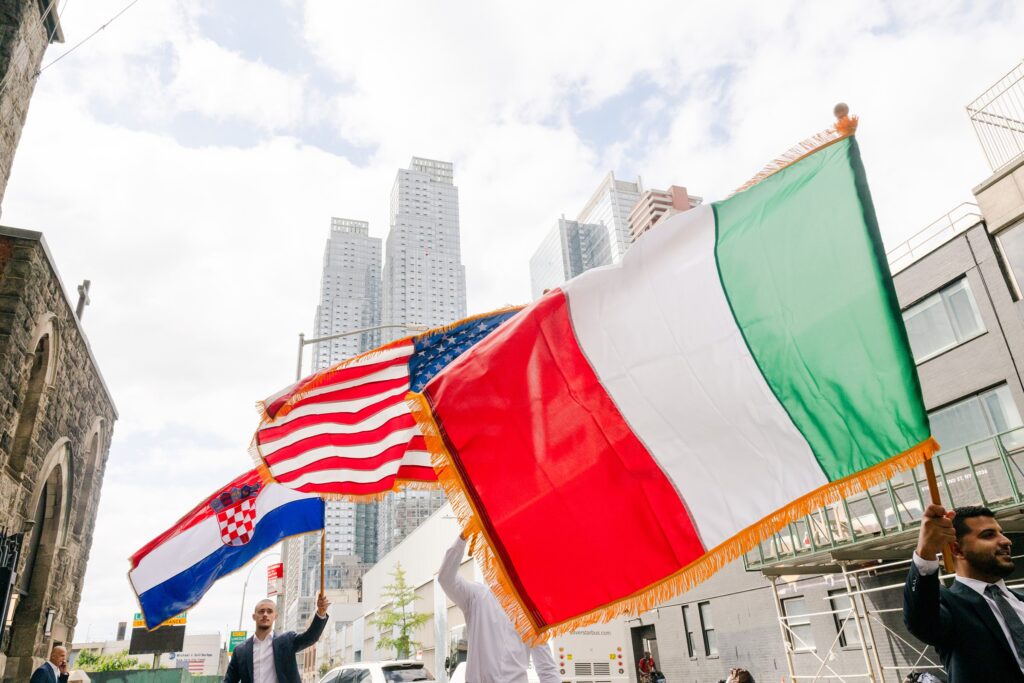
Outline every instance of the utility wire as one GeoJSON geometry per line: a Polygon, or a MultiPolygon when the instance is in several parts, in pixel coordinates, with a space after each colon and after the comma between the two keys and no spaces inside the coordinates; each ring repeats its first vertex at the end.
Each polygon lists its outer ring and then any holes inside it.
{"type": "Polygon", "coordinates": [[[35,77],[38,77],[41,73],[66,57],[86,43],[116,20],[140,0],[133,0],[114,15],[114,16],[72,47],[56,58],[42,67],[36,72],[35,77]]]}

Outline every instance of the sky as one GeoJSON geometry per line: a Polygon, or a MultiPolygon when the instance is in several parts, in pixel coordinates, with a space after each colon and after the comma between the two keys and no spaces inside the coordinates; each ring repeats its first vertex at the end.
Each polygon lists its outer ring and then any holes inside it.
{"type": "MultiPolygon", "coordinates": [[[[723,198],[791,145],[831,125],[833,104],[844,100],[861,119],[858,136],[887,249],[897,245],[972,196],[971,189],[991,174],[964,107],[1019,62],[1024,8],[1020,2],[671,2],[341,2],[337,0],[141,0],[116,21],[39,76],[0,217],[2,224],[43,232],[67,288],[93,281],[83,324],[118,411],[74,640],[108,639],[138,608],[126,578],[128,556],[228,480],[253,466],[246,451],[258,421],[253,403],[293,380],[297,333],[310,333],[318,296],[322,255],[332,216],[370,221],[370,235],[386,237],[389,194],[397,171],[418,156],[454,162],[460,201],[462,250],[470,314],[529,300],[529,257],[560,216],[575,217],[608,171],[653,188],[681,185],[710,201],[723,198]]],[[[189,633],[237,629],[247,569],[219,582],[189,615],[189,633]]],[[[45,66],[122,10],[126,0],[61,1],[64,43],[49,46],[45,66]]],[[[243,629],[265,586],[264,560],[253,565],[243,615],[243,629]]]]}

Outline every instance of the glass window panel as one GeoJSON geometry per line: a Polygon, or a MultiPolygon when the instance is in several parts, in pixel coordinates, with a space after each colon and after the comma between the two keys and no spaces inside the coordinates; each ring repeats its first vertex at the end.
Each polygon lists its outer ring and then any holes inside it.
{"type": "Polygon", "coordinates": [[[947,289],[944,294],[959,341],[963,341],[984,331],[984,327],[979,314],[968,283],[965,278],[947,289]]]}
{"type": "Polygon", "coordinates": [[[860,639],[852,613],[850,596],[843,591],[834,591],[829,593],[831,609],[837,611],[833,614],[837,631],[840,635],[839,641],[841,646],[860,645],[860,639]]]}
{"type": "Polygon", "coordinates": [[[803,596],[786,599],[782,601],[783,612],[787,619],[788,633],[790,644],[794,650],[810,650],[815,648],[814,638],[809,617],[805,616],[808,612],[805,599],[803,596]]]}
{"type": "Polygon", "coordinates": [[[909,309],[904,314],[904,321],[915,360],[919,360],[956,344],[956,336],[944,305],[941,296],[935,295],[909,309]]]}
{"type": "Polygon", "coordinates": [[[977,397],[973,397],[934,412],[929,417],[933,434],[945,451],[958,448],[991,435],[992,431],[981,404],[977,397]]]}
{"type": "Polygon", "coordinates": [[[1001,233],[998,239],[998,243],[1005,259],[1019,288],[1024,288],[1024,223],[1018,223],[1017,225],[1001,233]]]}
{"type": "Polygon", "coordinates": [[[1009,389],[1006,384],[981,395],[997,434],[1022,426],[1022,421],[1016,407],[1009,389]]]}

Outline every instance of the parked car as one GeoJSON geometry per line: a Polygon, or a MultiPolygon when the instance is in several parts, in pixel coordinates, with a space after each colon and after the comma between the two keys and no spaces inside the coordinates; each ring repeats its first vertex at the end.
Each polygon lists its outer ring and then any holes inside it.
{"type": "MultiPolygon", "coordinates": [[[[458,663],[453,672],[449,677],[449,683],[465,683],[465,672],[466,664],[465,661],[458,663]]],[[[532,665],[527,670],[527,677],[528,683],[539,683],[539,677],[532,665]]]]}
{"type": "Polygon", "coordinates": [[[319,683],[411,683],[421,681],[435,681],[434,677],[421,661],[409,660],[397,660],[381,662],[363,662],[348,664],[330,670],[321,678],[319,683]]]}

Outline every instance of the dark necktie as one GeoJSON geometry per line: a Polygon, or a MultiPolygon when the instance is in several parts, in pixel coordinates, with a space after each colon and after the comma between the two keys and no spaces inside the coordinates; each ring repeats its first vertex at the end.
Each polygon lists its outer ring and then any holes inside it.
{"type": "Polygon", "coordinates": [[[986,595],[994,600],[1008,628],[1011,638],[1011,643],[1019,659],[1024,653],[1024,623],[1001,589],[996,584],[989,584],[985,589],[986,595]]]}

